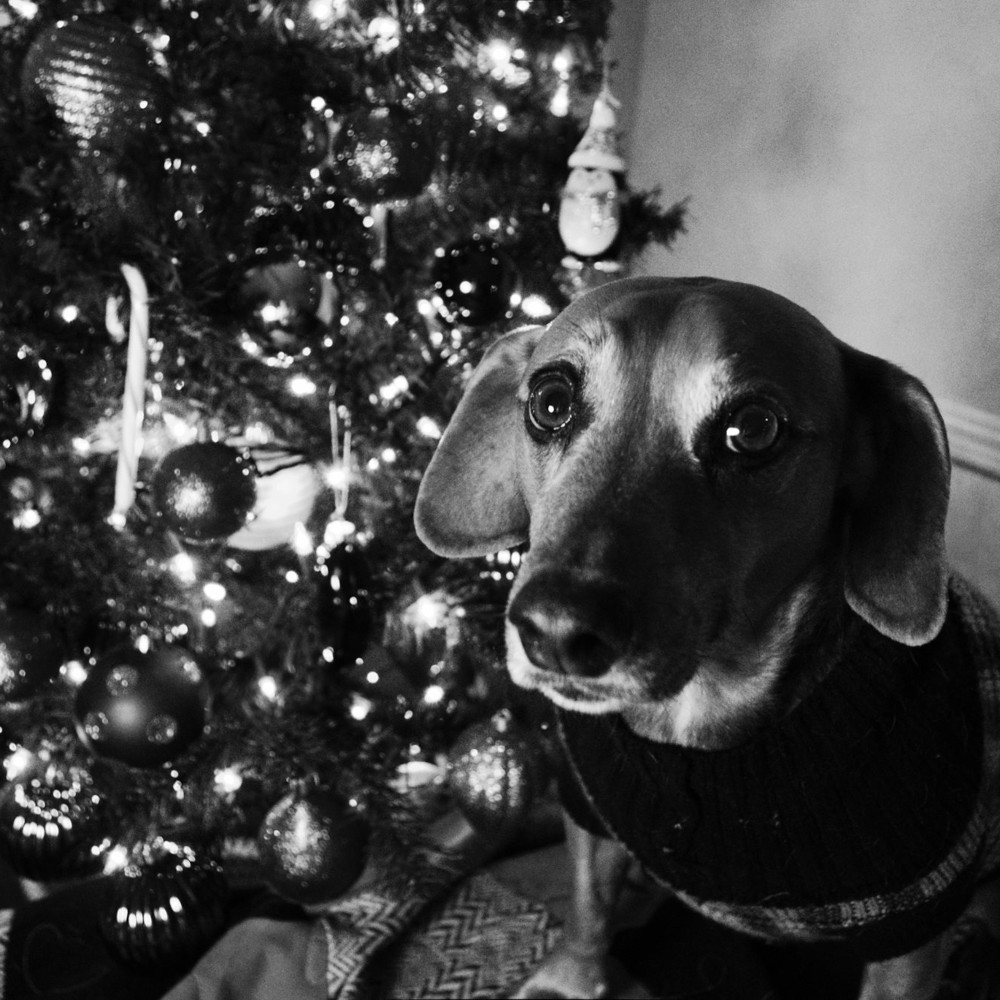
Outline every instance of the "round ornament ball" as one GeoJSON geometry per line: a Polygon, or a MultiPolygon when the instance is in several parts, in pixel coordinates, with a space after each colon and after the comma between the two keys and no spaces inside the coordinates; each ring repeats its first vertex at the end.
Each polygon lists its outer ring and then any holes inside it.
{"type": "Polygon", "coordinates": [[[25,345],[0,347],[0,446],[10,447],[23,437],[31,437],[44,426],[52,404],[55,384],[52,367],[36,352],[25,345]]]}
{"type": "Polygon", "coordinates": [[[46,775],[5,785],[0,792],[0,853],[15,872],[25,878],[40,881],[89,875],[100,869],[108,843],[104,833],[104,803],[95,792],[90,777],[81,772],[53,773],[51,768],[46,775]]]}
{"type": "Polygon", "coordinates": [[[287,366],[296,358],[309,354],[319,346],[336,318],[339,308],[339,292],[329,277],[296,260],[254,266],[247,271],[240,286],[238,296],[240,308],[247,319],[242,344],[246,352],[272,366],[287,366]]]}
{"type": "Polygon", "coordinates": [[[383,106],[354,113],[346,117],[332,144],[332,158],[340,185],[350,195],[365,202],[376,203],[416,197],[429,182],[434,166],[434,147],[430,129],[422,119],[401,107],[383,106]]]}
{"type": "Polygon", "coordinates": [[[303,905],[316,905],[337,898],[356,882],[366,864],[370,827],[354,804],[336,791],[322,788],[291,792],[274,805],[264,819],[257,838],[264,878],[279,895],[303,905]]]}
{"type": "Polygon", "coordinates": [[[164,457],[153,475],[151,485],[154,508],[166,526],[192,542],[206,542],[221,539],[233,534],[245,525],[252,513],[257,499],[256,468],[250,458],[236,449],[220,442],[198,442],[177,448],[164,457]]]}
{"type": "Polygon", "coordinates": [[[372,575],[365,552],[351,535],[340,541],[329,538],[317,548],[314,574],[317,590],[316,617],[320,636],[331,651],[333,665],[337,668],[350,667],[363,655],[370,641],[374,626],[374,614],[371,595],[372,575]]]}
{"type": "Polygon", "coordinates": [[[511,313],[511,296],[517,282],[516,268],[511,258],[501,246],[493,240],[476,235],[435,251],[432,273],[433,292],[440,311],[445,321],[473,326],[481,326],[501,319],[511,313]]]}
{"type": "Polygon", "coordinates": [[[164,92],[149,50],[136,31],[114,17],[96,14],[74,16],[43,28],[31,44],[22,66],[21,92],[29,108],[37,110],[47,105],[81,150],[88,153],[108,152],[118,156],[164,120],[164,92]]]}
{"type": "Polygon", "coordinates": [[[607,252],[617,238],[621,227],[621,204],[619,187],[612,172],[606,169],[576,167],[571,171],[561,198],[558,224],[560,236],[567,250],[582,257],[595,257],[607,252]]]}
{"type": "Polygon", "coordinates": [[[229,889],[223,870],[215,860],[192,847],[158,837],[143,848],[110,883],[98,921],[101,932],[111,950],[123,964],[153,972],[181,972],[204,953],[226,926],[229,889]]]}
{"type": "Polygon", "coordinates": [[[448,753],[448,784],[456,803],[474,827],[482,832],[510,829],[521,822],[542,789],[545,775],[544,761],[541,753],[522,728],[514,722],[509,712],[501,711],[490,718],[473,724],[460,735],[448,753]]]}
{"type": "Polygon", "coordinates": [[[170,646],[143,652],[130,645],[119,645],[100,656],[77,691],[74,709],[74,718],[79,738],[93,753],[139,767],[155,767],[175,759],[200,737],[205,725],[208,707],[208,692],[198,663],[188,651],[170,646]]]}
{"type": "Polygon", "coordinates": [[[7,702],[20,702],[36,694],[57,678],[65,657],[62,644],[53,633],[52,621],[40,614],[20,608],[0,608],[0,698],[7,702]]]}

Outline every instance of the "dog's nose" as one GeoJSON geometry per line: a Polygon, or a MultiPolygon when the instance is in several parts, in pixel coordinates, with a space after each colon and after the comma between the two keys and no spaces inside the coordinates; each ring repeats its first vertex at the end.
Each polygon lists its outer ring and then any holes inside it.
{"type": "Polygon", "coordinates": [[[627,647],[631,633],[630,616],[626,600],[618,588],[604,583],[579,580],[569,573],[553,571],[539,573],[530,579],[515,596],[508,611],[508,617],[517,630],[526,655],[537,667],[580,677],[598,677],[606,672],[627,647]]]}

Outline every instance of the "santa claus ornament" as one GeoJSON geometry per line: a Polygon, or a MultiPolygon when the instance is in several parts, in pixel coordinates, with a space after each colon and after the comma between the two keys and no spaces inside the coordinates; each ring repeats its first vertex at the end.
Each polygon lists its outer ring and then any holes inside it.
{"type": "Polygon", "coordinates": [[[561,197],[559,217],[559,233],[564,244],[571,253],[583,258],[594,258],[606,253],[617,239],[621,224],[621,180],[625,170],[625,162],[619,150],[616,110],[619,104],[605,84],[595,100],[587,130],[568,160],[570,173],[561,197]]]}

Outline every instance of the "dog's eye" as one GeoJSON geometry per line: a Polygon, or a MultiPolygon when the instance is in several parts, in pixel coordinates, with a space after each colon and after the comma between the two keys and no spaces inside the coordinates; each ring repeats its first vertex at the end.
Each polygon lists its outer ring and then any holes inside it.
{"type": "Polygon", "coordinates": [[[739,454],[758,455],[772,447],[779,438],[781,430],[781,420],[773,410],[759,403],[748,403],[735,410],[725,423],[725,442],[728,449],[739,454]]]}
{"type": "Polygon", "coordinates": [[[551,371],[539,375],[531,385],[526,408],[526,415],[530,428],[543,435],[552,435],[564,430],[573,419],[575,398],[575,384],[566,373],[559,371],[551,371]]]}

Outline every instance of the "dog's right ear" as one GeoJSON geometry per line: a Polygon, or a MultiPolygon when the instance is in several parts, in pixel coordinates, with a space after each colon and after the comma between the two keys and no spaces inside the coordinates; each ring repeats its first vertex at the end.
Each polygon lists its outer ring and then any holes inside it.
{"type": "Polygon", "coordinates": [[[528,510],[521,495],[516,469],[516,442],[523,429],[523,418],[516,394],[521,378],[544,327],[523,327],[504,336],[489,348],[474,372],[423,477],[416,501],[414,516],[417,535],[435,553],[453,558],[488,554],[527,540],[528,510]]]}

